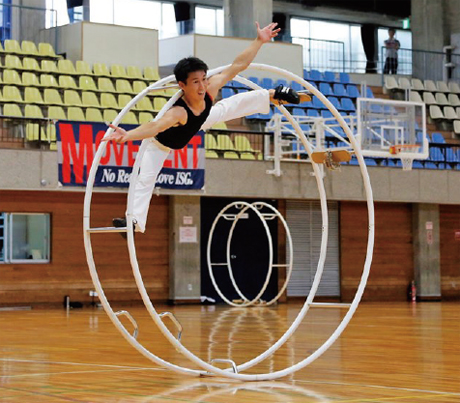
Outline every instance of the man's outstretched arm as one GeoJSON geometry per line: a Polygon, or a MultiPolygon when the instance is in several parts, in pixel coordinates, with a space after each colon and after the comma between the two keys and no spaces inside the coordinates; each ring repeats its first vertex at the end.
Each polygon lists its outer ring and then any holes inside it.
{"type": "Polygon", "coordinates": [[[253,61],[263,44],[270,42],[272,38],[276,37],[280,31],[280,28],[276,29],[277,23],[272,23],[261,29],[258,22],[256,22],[257,32],[257,38],[240,54],[236,57],[231,66],[224,70],[219,74],[215,75],[209,79],[209,84],[208,91],[213,98],[217,97],[218,92],[226,83],[234,78],[238,74],[246,69],[253,61]]]}

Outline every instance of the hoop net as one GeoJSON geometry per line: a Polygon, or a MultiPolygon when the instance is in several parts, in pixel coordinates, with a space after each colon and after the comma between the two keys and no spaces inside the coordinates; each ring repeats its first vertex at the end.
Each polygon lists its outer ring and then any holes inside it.
{"type": "Polygon", "coordinates": [[[418,153],[421,145],[413,144],[401,144],[399,145],[392,145],[389,150],[390,154],[397,155],[401,161],[403,171],[407,171],[412,170],[413,160],[415,159],[414,154],[418,153]]]}

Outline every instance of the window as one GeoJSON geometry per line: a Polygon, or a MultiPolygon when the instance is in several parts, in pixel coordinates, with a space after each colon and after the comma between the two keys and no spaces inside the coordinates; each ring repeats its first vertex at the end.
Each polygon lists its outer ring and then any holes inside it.
{"type": "Polygon", "coordinates": [[[292,42],[303,46],[304,52],[304,68],[311,70],[312,69],[335,71],[364,72],[366,64],[366,59],[361,38],[360,26],[348,24],[316,20],[311,20],[296,18],[290,18],[292,42]]]}
{"type": "Polygon", "coordinates": [[[160,39],[178,35],[176,25],[174,9],[173,3],[156,1],[134,0],[90,0],[90,20],[93,22],[113,24],[154,29],[159,30],[159,35],[160,39]]]}
{"type": "Polygon", "coordinates": [[[50,261],[50,215],[38,213],[0,213],[0,262],[5,263],[46,263],[50,261]]]}
{"type": "MultiPolygon", "coordinates": [[[[398,52],[398,73],[412,75],[412,32],[405,30],[399,30],[397,29],[395,33],[395,37],[400,43],[400,49],[398,52]]],[[[378,56],[379,64],[379,72],[382,72],[382,67],[385,61],[385,49],[383,49],[385,39],[388,39],[388,28],[378,28],[378,46],[379,52],[378,56]]]]}
{"type": "Polygon", "coordinates": [[[67,9],[67,0],[46,0],[46,28],[60,26],[69,24],[69,17],[67,9]]]}
{"type": "Polygon", "coordinates": [[[224,18],[223,9],[219,8],[204,7],[200,6],[195,6],[195,32],[198,34],[224,36],[224,18]]]}
{"type": "Polygon", "coordinates": [[[11,39],[11,21],[12,7],[8,4],[11,4],[11,0],[2,0],[0,7],[0,39],[2,42],[6,39],[11,39]]]}

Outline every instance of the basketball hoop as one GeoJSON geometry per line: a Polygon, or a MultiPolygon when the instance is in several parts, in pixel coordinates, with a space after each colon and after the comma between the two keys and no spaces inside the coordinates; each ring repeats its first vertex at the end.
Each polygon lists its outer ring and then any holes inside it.
{"type": "Polygon", "coordinates": [[[401,162],[403,171],[407,171],[412,170],[412,167],[414,158],[413,154],[418,153],[420,146],[415,144],[401,144],[395,145],[390,146],[389,151],[391,155],[397,155],[401,162]]]}

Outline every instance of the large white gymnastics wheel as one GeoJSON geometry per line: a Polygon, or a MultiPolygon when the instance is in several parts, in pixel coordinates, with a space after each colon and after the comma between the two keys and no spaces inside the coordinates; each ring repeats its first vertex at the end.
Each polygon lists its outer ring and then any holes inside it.
{"type": "MultiPolygon", "coordinates": [[[[362,276],[354,298],[338,327],[318,349],[307,357],[293,365],[278,371],[260,374],[241,374],[245,371],[269,357],[281,347],[297,329],[311,306],[315,305],[313,300],[319,285],[324,267],[326,255],[328,228],[327,200],[321,171],[316,164],[311,164],[317,181],[321,206],[323,226],[322,241],[317,269],[311,289],[304,304],[296,318],[282,337],[263,353],[248,362],[238,365],[227,359],[220,359],[219,361],[233,364],[231,368],[223,370],[199,358],[185,347],[167,328],[153,306],[143,283],[137,260],[132,228],[133,220],[132,216],[135,185],[137,181],[141,162],[148,141],[143,140],[134,165],[128,195],[127,212],[127,229],[119,229],[111,227],[103,228],[90,228],[90,208],[95,176],[107,142],[101,142],[94,158],[87,182],[84,205],[83,228],[86,255],[91,276],[102,305],[111,320],[126,340],[142,354],[156,364],[180,373],[199,376],[208,375],[217,375],[234,379],[249,381],[271,380],[286,376],[307,366],[324,353],[335,341],[347,326],[357,308],[365,288],[371,265],[374,240],[374,213],[372,191],[368,174],[360,148],[343,118],[326,97],[306,81],[292,73],[276,67],[259,64],[251,64],[250,68],[276,73],[291,81],[297,82],[320,99],[336,118],[346,134],[358,160],[365,191],[368,209],[368,240],[365,261],[362,276]],[[120,321],[118,316],[126,315],[136,327],[134,319],[125,311],[114,313],[99,281],[92,251],[91,234],[127,231],[127,243],[133,274],[144,304],[155,323],[174,348],[203,370],[197,370],[173,364],[155,355],[138,342],[135,334],[131,334],[120,321]]],[[[163,89],[166,84],[175,80],[172,75],[154,83],[140,93],[129,102],[113,122],[116,127],[128,111],[149,92],[163,89]]],[[[283,106],[277,106],[279,110],[293,126],[307,153],[311,155],[313,146],[305,137],[299,125],[283,106]]],[[[180,90],[167,103],[157,116],[161,117],[181,95],[180,90]]],[[[258,89],[261,87],[238,75],[235,80],[253,89],[258,89]]],[[[209,71],[209,76],[219,73],[229,66],[223,66],[209,71]]],[[[106,136],[113,132],[113,129],[107,129],[106,136]]],[[[170,316],[169,312],[162,316],[170,316]]]]}
{"type": "Polygon", "coordinates": [[[281,297],[289,282],[292,271],[293,263],[293,250],[292,239],[288,225],[278,210],[274,207],[267,203],[259,201],[251,204],[241,201],[230,203],[221,210],[216,217],[211,227],[207,245],[207,265],[211,281],[216,291],[223,300],[228,304],[235,307],[247,307],[255,304],[259,302],[269,283],[273,267],[286,267],[286,277],[283,285],[276,296],[263,304],[266,306],[273,304],[281,297]],[[234,278],[231,263],[231,244],[234,230],[239,220],[245,213],[249,209],[253,210],[261,221],[264,227],[268,239],[269,253],[269,266],[264,284],[258,294],[251,300],[247,299],[245,295],[240,290],[234,278]],[[289,253],[288,258],[288,264],[273,264],[273,244],[271,234],[265,220],[270,220],[275,218],[279,218],[285,229],[288,242],[289,253]],[[221,218],[228,220],[233,221],[227,240],[226,263],[216,263],[211,261],[212,244],[214,232],[218,223],[221,218]],[[215,278],[213,270],[214,266],[227,267],[232,285],[242,300],[241,304],[230,300],[229,300],[220,289],[215,278]],[[240,210],[237,214],[225,213],[234,207],[240,210]],[[264,208],[270,209],[270,213],[260,212],[264,208]]]}

